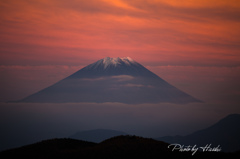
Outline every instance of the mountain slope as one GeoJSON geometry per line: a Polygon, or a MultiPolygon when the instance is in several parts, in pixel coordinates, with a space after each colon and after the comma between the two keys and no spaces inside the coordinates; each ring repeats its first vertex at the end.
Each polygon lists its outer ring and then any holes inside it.
{"type": "Polygon", "coordinates": [[[94,102],[98,103],[111,102],[116,102],[132,104],[135,103],[157,103],[161,102],[178,103],[180,104],[185,103],[196,102],[200,102],[200,101],[171,85],[141,65],[130,58],[111,58],[107,57],[87,66],[66,78],[49,87],[42,90],[19,101],[20,102],[52,103],[77,102],[94,102]]]}
{"type": "Polygon", "coordinates": [[[27,159],[36,158],[42,159],[51,158],[72,158],[71,155],[72,154],[76,152],[80,153],[84,151],[88,148],[90,148],[96,145],[95,143],[87,142],[78,140],[70,139],[52,139],[50,140],[45,140],[34,144],[28,145],[18,148],[8,150],[1,152],[0,153],[0,158],[23,158],[27,159]]]}
{"type": "Polygon", "coordinates": [[[113,58],[107,57],[105,58],[100,60],[94,63],[87,66],[73,74],[74,75],[68,76],[71,78],[87,78],[91,77],[91,78],[95,77],[104,76],[108,76],[127,75],[136,76],[149,77],[158,78],[158,76],[153,73],[140,64],[133,60],[129,57],[119,58],[113,58]]]}
{"type": "Polygon", "coordinates": [[[170,143],[177,143],[187,145],[195,145],[195,144],[204,146],[207,144],[211,144],[216,146],[220,145],[224,151],[228,151],[230,152],[240,150],[240,114],[231,114],[210,127],[203,130],[198,131],[186,136],[176,136],[172,137],[172,136],[161,137],[156,140],[164,141],[170,143]]]}
{"type": "Polygon", "coordinates": [[[81,140],[86,141],[98,143],[110,138],[115,137],[113,136],[127,135],[127,133],[119,131],[106,129],[96,129],[94,130],[90,130],[86,131],[78,132],[75,134],[70,136],[69,138],[81,140]]]}

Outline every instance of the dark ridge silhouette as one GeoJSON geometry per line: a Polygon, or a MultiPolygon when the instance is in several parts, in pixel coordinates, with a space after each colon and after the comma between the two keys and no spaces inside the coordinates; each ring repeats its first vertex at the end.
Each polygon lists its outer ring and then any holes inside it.
{"type": "Polygon", "coordinates": [[[78,132],[76,134],[69,136],[69,138],[81,140],[86,141],[98,143],[110,138],[115,137],[113,136],[127,135],[127,133],[119,131],[106,129],[93,129],[95,130],[91,130],[78,132]]]}
{"type": "Polygon", "coordinates": [[[78,151],[80,152],[86,148],[95,146],[95,143],[94,143],[83,141],[73,139],[69,139],[65,138],[66,139],[56,139],[46,140],[33,144],[9,150],[3,151],[0,154],[0,158],[20,158],[37,158],[41,159],[46,158],[62,158],[63,156],[68,157],[65,155],[73,153],[74,151],[78,151]]]}
{"type": "Polygon", "coordinates": [[[195,145],[195,144],[203,146],[207,144],[211,144],[216,146],[219,145],[221,146],[223,151],[230,152],[240,150],[240,114],[231,114],[221,120],[215,124],[205,129],[197,131],[189,135],[185,136],[169,136],[157,138],[157,140],[164,141],[170,143],[178,143],[186,145],[195,145]]]}
{"type": "Polygon", "coordinates": [[[101,158],[110,159],[119,159],[146,158],[150,159],[169,158],[182,158],[186,159],[191,158],[217,158],[222,159],[237,158],[240,156],[239,152],[232,153],[212,152],[198,152],[194,155],[190,152],[185,152],[173,151],[169,148],[167,143],[151,139],[134,136],[118,136],[106,140],[98,144],[94,143],[81,141],[72,139],[56,139],[43,141],[38,143],[18,148],[0,152],[0,158],[18,158],[31,159],[35,158],[40,159],[66,159],[64,158],[73,159],[80,159],[78,158],[86,159],[84,158],[91,159],[101,158]]]}
{"type": "Polygon", "coordinates": [[[107,57],[83,68],[75,73],[51,86],[29,96],[17,102],[44,103],[57,103],[80,102],[93,102],[98,103],[111,102],[115,102],[131,104],[146,103],[157,103],[164,102],[181,104],[195,102],[202,102],[198,100],[168,83],[155,74],[150,71],[140,64],[128,57],[126,58],[111,58],[107,57]]]}

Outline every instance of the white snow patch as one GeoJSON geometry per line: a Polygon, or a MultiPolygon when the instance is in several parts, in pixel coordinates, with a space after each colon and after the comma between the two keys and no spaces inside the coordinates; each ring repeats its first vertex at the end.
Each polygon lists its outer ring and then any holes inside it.
{"type": "Polygon", "coordinates": [[[110,65],[114,65],[115,67],[120,64],[123,63],[127,64],[128,65],[132,65],[130,64],[135,63],[135,61],[129,57],[125,57],[119,58],[120,57],[115,58],[105,57],[103,60],[104,69],[105,69],[110,65]]]}

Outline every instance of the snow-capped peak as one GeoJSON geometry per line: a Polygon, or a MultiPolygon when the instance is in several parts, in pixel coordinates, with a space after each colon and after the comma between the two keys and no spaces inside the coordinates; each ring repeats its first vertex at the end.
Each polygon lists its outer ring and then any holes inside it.
{"type": "Polygon", "coordinates": [[[123,63],[124,63],[128,65],[131,65],[129,64],[134,63],[134,60],[129,57],[125,57],[119,58],[120,57],[115,58],[105,57],[103,60],[104,69],[106,68],[110,65],[118,66],[116,65],[123,63]]]}

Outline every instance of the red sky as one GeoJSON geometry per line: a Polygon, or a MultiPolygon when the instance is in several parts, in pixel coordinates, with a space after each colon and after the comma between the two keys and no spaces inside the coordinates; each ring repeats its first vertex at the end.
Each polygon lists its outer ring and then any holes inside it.
{"type": "Polygon", "coordinates": [[[104,56],[116,57],[129,56],[138,61],[150,65],[165,65],[234,66],[239,65],[240,61],[240,56],[239,52],[240,48],[240,2],[236,0],[195,0],[180,1],[176,0],[134,0],[130,1],[126,0],[74,0],[70,1],[64,0],[20,0],[0,1],[0,37],[1,47],[0,52],[2,65],[79,65],[88,63],[106,57],[104,56]]]}
{"type": "MultiPolygon", "coordinates": [[[[5,77],[1,79],[0,84],[1,89],[7,91],[10,86],[20,91],[14,91],[20,93],[25,86],[28,93],[38,90],[57,81],[64,77],[85,66],[107,56],[112,57],[120,57],[129,56],[150,69],[168,81],[181,88],[191,92],[191,87],[206,79],[213,83],[223,78],[222,82],[228,83],[231,76],[231,81],[235,79],[234,83],[238,83],[240,70],[240,0],[187,0],[183,1],[175,0],[70,0],[20,0],[2,0],[0,4],[0,72],[5,77]]],[[[240,93],[239,88],[237,91],[236,95],[240,93]]],[[[202,88],[199,84],[197,88],[202,88]]]]}

